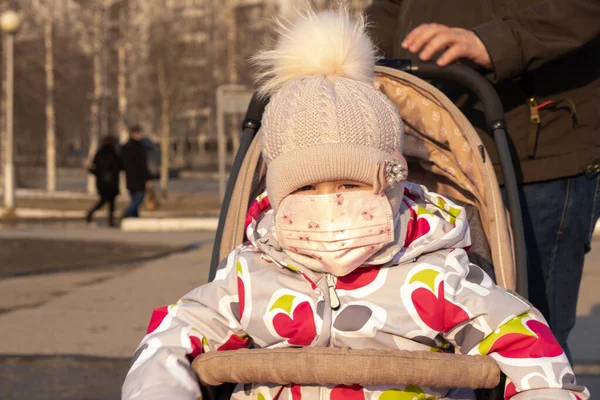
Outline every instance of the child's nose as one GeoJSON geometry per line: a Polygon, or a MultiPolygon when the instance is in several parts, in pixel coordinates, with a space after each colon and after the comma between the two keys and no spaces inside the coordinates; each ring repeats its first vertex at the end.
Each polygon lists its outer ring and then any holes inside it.
{"type": "Polygon", "coordinates": [[[318,184],[317,184],[315,189],[316,189],[317,194],[331,194],[336,193],[336,184],[333,182],[323,182],[318,184]]]}

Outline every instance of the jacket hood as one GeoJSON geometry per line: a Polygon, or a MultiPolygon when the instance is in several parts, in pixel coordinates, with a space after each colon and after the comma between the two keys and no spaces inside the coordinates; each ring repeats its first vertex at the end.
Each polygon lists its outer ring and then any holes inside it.
{"type": "MultiPolygon", "coordinates": [[[[364,264],[370,266],[375,265],[392,266],[414,261],[422,255],[446,249],[459,248],[466,248],[471,245],[470,235],[466,213],[463,207],[457,205],[444,196],[429,191],[423,186],[406,182],[400,216],[396,224],[396,240],[384,248],[364,264]]],[[[288,256],[276,239],[273,233],[275,221],[275,216],[266,191],[255,199],[248,209],[246,220],[246,237],[254,246],[274,262],[282,266],[295,271],[299,269],[312,269],[307,265],[299,265],[288,256]]]]}

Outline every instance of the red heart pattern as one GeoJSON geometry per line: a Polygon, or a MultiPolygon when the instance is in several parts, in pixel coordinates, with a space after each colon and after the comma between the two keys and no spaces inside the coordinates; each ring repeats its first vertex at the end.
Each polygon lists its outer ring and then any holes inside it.
{"type": "Polygon", "coordinates": [[[290,345],[309,346],[314,340],[316,336],[316,328],[312,308],[308,302],[302,302],[296,306],[291,317],[284,313],[278,313],[273,319],[273,327],[280,336],[287,339],[290,345]]]}

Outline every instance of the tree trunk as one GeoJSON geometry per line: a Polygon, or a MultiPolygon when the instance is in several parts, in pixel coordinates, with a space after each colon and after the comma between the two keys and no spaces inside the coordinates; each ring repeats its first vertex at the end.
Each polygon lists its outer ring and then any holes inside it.
{"type": "MultiPolygon", "coordinates": [[[[127,65],[126,61],[127,53],[126,44],[127,14],[128,0],[122,0],[120,5],[119,24],[118,60],[118,104],[119,116],[117,130],[119,133],[119,140],[121,144],[125,144],[128,138],[127,115],[128,98],[127,97],[127,65]]],[[[124,173],[121,173],[120,182],[120,189],[122,193],[126,193],[126,182],[124,173]]]]}
{"type": "Polygon", "coordinates": [[[161,124],[162,128],[161,141],[161,158],[160,181],[160,191],[163,198],[167,196],[167,190],[169,174],[169,157],[170,127],[170,102],[167,85],[164,63],[162,59],[157,60],[158,83],[161,96],[161,124]]]}
{"type": "Polygon", "coordinates": [[[236,26],[236,11],[235,5],[232,5],[228,19],[227,42],[228,71],[228,83],[235,84],[238,80],[236,64],[236,33],[237,35],[236,26]]]}
{"type": "Polygon", "coordinates": [[[102,3],[102,7],[101,44],[101,52],[102,66],[101,70],[102,86],[100,106],[100,135],[103,137],[109,134],[108,119],[109,117],[108,112],[109,112],[107,95],[106,91],[108,88],[108,62],[109,58],[108,31],[107,26],[109,23],[109,10],[111,6],[111,0],[106,0],[102,3]]]}
{"type": "Polygon", "coordinates": [[[1,82],[0,86],[2,90],[0,94],[0,160],[0,168],[2,168],[2,183],[5,177],[5,171],[4,171],[6,152],[6,116],[7,118],[6,109],[6,70],[5,65],[7,58],[6,40],[0,39],[2,47],[1,62],[0,72],[1,82]]]}
{"type": "MultiPolygon", "coordinates": [[[[100,102],[103,90],[102,83],[101,46],[102,48],[102,24],[103,8],[101,1],[97,1],[95,6],[93,28],[93,72],[94,90],[90,110],[90,142],[88,156],[88,165],[91,165],[94,156],[98,148],[99,120],[99,116],[100,102]]],[[[88,180],[87,189],[88,193],[94,193],[95,189],[95,181],[94,176],[88,174],[88,180]]]]}
{"type": "Polygon", "coordinates": [[[46,153],[47,191],[52,192],[56,191],[56,142],[54,92],[54,70],[53,39],[54,9],[52,3],[49,2],[46,16],[44,33],[45,51],[46,94],[46,153]]]}

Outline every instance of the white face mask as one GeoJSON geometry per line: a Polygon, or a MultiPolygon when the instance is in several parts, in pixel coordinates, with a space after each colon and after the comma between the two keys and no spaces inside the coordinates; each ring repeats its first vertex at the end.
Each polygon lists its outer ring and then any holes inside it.
{"type": "Polygon", "coordinates": [[[375,194],[370,191],[355,191],[351,192],[323,195],[311,195],[295,194],[287,196],[280,204],[276,217],[275,226],[278,241],[283,248],[294,253],[308,256],[318,261],[326,271],[336,276],[345,276],[360,266],[373,255],[394,240],[394,220],[390,204],[385,194],[375,194]]]}

